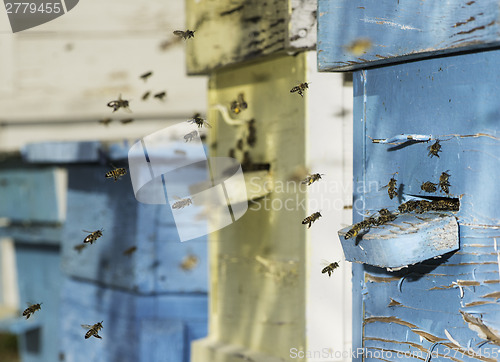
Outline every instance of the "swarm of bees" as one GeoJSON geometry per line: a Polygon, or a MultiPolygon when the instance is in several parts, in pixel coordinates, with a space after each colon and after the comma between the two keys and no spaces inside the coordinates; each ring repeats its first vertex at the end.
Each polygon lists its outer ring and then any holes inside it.
{"type": "Polygon", "coordinates": [[[172,209],[181,209],[188,206],[192,204],[192,202],[191,198],[186,198],[182,199],[178,197],[174,197],[177,201],[172,205],[172,209]]]}
{"type": "Polygon", "coordinates": [[[187,121],[188,122],[194,124],[196,124],[198,128],[202,128],[204,126],[208,128],[211,128],[211,125],[202,118],[201,117],[200,113],[196,113],[193,117],[193,118],[187,121]]]}
{"type": "Polygon", "coordinates": [[[102,236],[102,229],[92,232],[90,231],[82,230],[85,232],[90,233],[88,236],[87,235],[83,241],[83,243],[88,243],[93,244],[96,240],[102,236]]]}
{"type": "Polygon", "coordinates": [[[345,239],[349,239],[357,236],[362,230],[369,229],[373,226],[380,226],[392,221],[396,219],[397,216],[393,214],[387,209],[382,209],[378,212],[380,216],[376,218],[372,216],[367,218],[360,222],[353,225],[351,229],[345,234],[345,239]]]}
{"type": "Polygon", "coordinates": [[[440,141],[438,140],[436,140],[434,144],[433,144],[427,148],[429,151],[428,156],[432,158],[434,156],[438,157],[439,159],[439,152],[441,152],[441,148],[440,141]]]}
{"type": "Polygon", "coordinates": [[[387,190],[389,197],[391,200],[398,195],[397,190],[397,181],[394,177],[395,173],[391,179],[390,179],[388,184],[383,187],[383,188],[387,188],[387,190]]]}
{"type": "Polygon", "coordinates": [[[459,211],[459,201],[455,199],[448,199],[444,200],[442,199],[429,201],[427,200],[410,200],[400,205],[398,209],[400,213],[407,213],[414,212],[418,214],[430,211],[459,211]]]}
{"type": "Polygon", "coordinates": [[[188,30],[184,31],[179,30],[175,30],[174,32],[173,30],[173,34],[185,40],[189,39],[190,38],[194,38],[194,35],[195,31],[188,30]]]}
{"type": "Polygon", "coordinates": [[[85,335],[85,339],[87,339],[93,336],[94,337],[100,339],[102,339],[102,337],[98,334],[99,332],[103,327],[102,325],[103,321],[90,325],[81,325],[83,329],[88,329],[88,330],[85,335]]]}
{"type": "Polygon", "coordinates": [[[314,174],[308,175],[305,179],[301,181],[301,184],[305,184],[308,186],[315,182],[320,180],[322,175],[325,175],[323,174],[316,173],[314,174]]]}
{"type": "Polygon", "coordinates": [[[425,181],[427,182],[422,183],[421,188],[421,190],[426,191],[424,192],[432,193],[436,192],[437,188],[437,184],[433,183],[429,181],[425,181]]]}
{"type": "Polygon", "coordinates": [[[452,185],[449,183],[449,179],[450,175],[446,172],[442,172],[442,173],[439,179],[439,186],[442,192],[449,194],[449,187],[452,185]]]}
{"type": "Polygon", "coordinates": [[[241,92],[238,96],[237,100],[235,100],[231,102],[231,106],[230,108],[233,113],[238,114],[242,112],[243,110],[247,109],[248,106],[244,99],[244,94],[242,93],[241,92]]]}
{"type": "Polygon", "coordinates": [[[295,86],[290,90],[290,94],[291,93],[297,92],[302,98],[306,89],[310,88],[309,87],[310,81],[309,83],[305,82],[303,83],[301,83],[296,86],[295,86]]]}
{"type": "Polygon", "coordinates": [[[115,183],[120,177],[121,177],[127,174],[127,170],[124,168],[114,168],[114,169],[106,173],[105,176],[107,178],[113,178],[115,183]]]}
{"type": "Polygon", "coordinates": [[[332,273],[333,275],[334,270],[338,268],[339,266],[339,262],[335,262],[331,263],[322,269],[322,274],[328,273],[329,278],[330,277],[332,273]]]}
{"type": "Polygon", "coordinates": [[[117,100],[114,100],[107,103],[107,106],[113,108],[113,112],[115,112],[119,109],[121,108],[125,111],[129,113],[131,113],[131,111],[129,107],[129,101],[121,98],[121,94],[120,94],[117,100]]]}
{"type": "Polygon", "coordinates": [[[35,313],[36,311],[41,310],[41,304],[43,304],[44,303],[40,303],[36,304],[32,304],[30,305],[23,311],[22,316],[25,316],[27,320],[28,319],[29,319],[31,315],[35,313]]]}
{"type": "Polygon", "coordinates": [[[302,221],[302,224],[308,224],[308,229],[311,227],[312,223],[313,223],[321,217],[322,217],[321,213],[320,212],[316,212],[307,217],[302,221]]]}

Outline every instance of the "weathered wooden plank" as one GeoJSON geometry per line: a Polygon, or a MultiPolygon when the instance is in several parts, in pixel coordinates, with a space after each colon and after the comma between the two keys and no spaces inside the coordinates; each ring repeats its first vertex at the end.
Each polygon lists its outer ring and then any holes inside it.
{"type": "Polygon", "coordinates": [[[200,2],[193,0],[188,0],[187,5],[187,28],[196,31],[194,38],[186,41],[187,57],[187,70],[189,74],[206,74],[218,68],[263,56],[281,52],[290,52],[294,53],[300,50],[313,49],[316,43],[316,0],[308,0],[302,1],[294,0],[280,1],[248,0],[226,1],[222,2],[214,0],[200,2]]]}
{"type": "Polygon", "coordinates": [[[411,265],[459,249],[458,227],[455,217],[432,213],[419,215],[418,219],[415,215],[400,215],[393,221],[385,225],[362,231],[358,237],[344,238],[352,226],[347,227],[339,231],[339,236],[346,260],[353,262],[362,263],[382,267],[396,268],[411,265]]]}
{"type": "Polygon", "coordinates": [[[438,0],[424,1],[408,1],[318,0],[319,19],[318,36],[318,66],[321,71],[341,71],[357,69],[432,56],[455,53],[460,51],[493,48],[500,44],[499,32],[500,28],[500,7],[496,0],[481,1],[455,0],[444,3],[438,0]],[[368,40],[365,46],[360,40],[368,40]]]}

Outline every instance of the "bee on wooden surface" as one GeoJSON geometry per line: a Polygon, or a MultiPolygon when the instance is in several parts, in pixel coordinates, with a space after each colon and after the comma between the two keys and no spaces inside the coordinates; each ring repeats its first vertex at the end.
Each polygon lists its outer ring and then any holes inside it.
{"type": "Polygon", "coordinates": [[[460,203],[458,199],[447,199],[445,200],[434,200],[432,206],[433,210],[440,211],[459,211],[459,209],[460,203]]]}
{"type": "Polygon", "coordinates": [[[421,187],[421,191],[422,190],[426,192],[431,193],[436,192],[437,188],[437,184],[433,183],[429,181],[422,183],[421,187]]]}
{"type": "Polygon", "coordinates": [[[424,200],[409,200],[398,207],[399,212],[402,213],[409,213],[414,211],[419,214],[429,211],[432,209],[432,204],[430,201],[424,200]]]}
{"type": "Polygon", "coordinates": [[[382,225],[391,221],[395,220],[397,216],[393,214],[388,210],[384,208],[384,209],[379,210],[379,214],[380,216],[375,219],[373,223],[378,226],[382,225]]]}
{"type": "Polygon", "coordinates": [[[347,232],[344,238],[347,240],[348,239],[355,237],[359,234],[359,232],[365,229],[369,229],[370,227],[376,223],[376,220],[372,217],[371,217],[364,219],[364,220],[353,225],[351,229],[347,232]]]}
{"type": "Polygon", "coordinates": [[[311,227],[312,223],[319,219],[322,215],[321,216],[320,212],[316,212],[311,215],[305,218],[302,222],[302,224],[308,224],[308,229],[311,227]]]}
{"type": "Polygon", "coordinates": [[[92,325],[81,325],[84,329],[88,329],[88,330],[85,335],[85,339],[87,339],[93,336],[96,338],[101,339],[103,338],[98,334],[99,332],[103,327],[102,325],[103,321],[102,321],[92,325]]]}
{"type": "Polygon", "coordinates": [[[74,250],[78,251],[79,254],[87,245],[88,244],[79,244],[75,246],[74,245],[74,250]]]}
{"type": "Polygon", "coordinates": [[[181,209],[188,206],[192,204],[192,202],[191,198],[186,198],[182,199],[178,197],[174,196],[174,198],[179,201],[177,201],[172,205],[172,209],[181,209]]]}
{"type": "Polygon", "coordinates": [[[141,98],[143,101],[147,100],[149,97],[151,93],[150,91],[146,91],[141,98]]]}
{"type": "Polygon", "coordinates": [[[161,91],[163,92],[156,93],[153,97],[158,99],[162,101],[163,101],[165,96],[166,96],[166,92],[165,91],[161,91]]]}
{"type": "Polygon", "coordinates": [[[41,304],[43,304],[44,303],[32,304],[30,305],[28,302],[28,308],[26,308],[21,315],[26,317],[26,319],[29,319],[31,315],[35,313],[36,311],[41,310],[41,304]]]}
{"type": "Polygon", "coordinates": [[[397,190],[397,181],[394,177],[394,176],[396,173],[391,178],[388,184],[382,187],[383,188],[387,188],[388,194],[391,200],[398,195],[397,190]]]}
{"type": "Polygon", "coordinates": [[[123,108],[123,110],[129,113],[131,113],[131,111],[129,107],[129,101],[121,98],[121,94],[120,94],[117,100],[115,100],[108,102],[107,106],[113,108],[113,112],[116,112],[118,109],[123,108]]]}
{"type": "Polygon", "coordinates": [[[127,124],[132,122],[135,120],[132,118],[128,118],[126,119],[122,119],[119,121],[123,124],[127,124]]]}
{"type": "Polygon", "coordinates": [[[290,91],[290,93],[292,93],[297,92],[302,98],[303,96],[303,94],[308,87],[310,83],[304,82],[305,83],[301,83],[298,85],[293,87],[290,91]]]}
{"type": "Polygon", "coordinates": [[[195,124],[199,127],[197,128],[202,128],[205,124],[205,127],[210,128],[211,128],[210,124],[207,123],[204,119],[199,116],[201,116],[200,113],[196,113],[193,117],[193,118],[187,121],[188,122],[194,124],[195,124]]]}
{"type": "Polygon", "coordinates": [[[330,277],[332,273],[333,273],[335,269],[339,267],[339,262],[335,262],[331,263],[322,269],[322,273],[328,273],[329,278],[330,277]]]}
{"type": "Polygon", "coordinates": [[[439,154],[437,153],[441,152],[441,148],[440,141],[438,140],[436,140],[434,144],[433,144],[426,148],[429,150],[428,156],[432,158],[434,156],[438,157],[439,159],[439,154]]]}
{"type": "Polygon", "coordinates": [[[315,182],[320,180],[322,175],[325,175],[323,174],[316,173],[314,174],[308,175],[305,179],[301,181],[301,184],[305,184],[308,186],[315,182]]]}
{"type": "Polygon", "coordinates": [[[194,255],[189,255],[185,257],[180,265],[180,266],[183,270],[188,271],[194,268],[195,268],[198,263],[198,258],[194,255]]]}
{"type": "Polygon", "coordinates": [[[107,172],[105,175],[106,178],[113,178],[115,183],[120,177],[121,177],[127,174],[127,170],[124,168],[116,168],[112,170],[107,172]]]}
{"type": "Polygon", "coordinates": [[[248,106],[244,99],[244,94],[242,93],[240,93],[237,100],[231,102],[231,111],[236,114],[242,113],[240,112],[248,108],[248,106]]]}
{"type": "Polygon", "coordinates": [[[353,41],[344,47],[346,50],[356,56],[360,56],[364,54],[370,50],[372,46],[372,43],[370,39],[366,38],[358,38],[353,41]]]}
{"type": "Polygon", "coordinates": [[[98,121],[99,123],[104,125],[107,126],[112,122],[112,119],[110,118],[103,118],[105,119],[101,119],[98,121]]]}
{"type": "Polygon", "coordinates": [[[147,72],[141,75],[140,78],[144,80],[144,81],[148,81],[147,80],[153,73],[154,72],[151,71],[147,72]]]}
{"type": "Polygon", "coordinates": [[[447,195],[449,192],[449,188],[451,185],[449,182],[449,177],[452,176],[446,173],[448,172],[442,172],[442,173],[439,180],[439,186],[441,189],[441,191],[445,192],[447,195]]]}
{"type": "Polygon", "coordinates": [[[137,250],[137,247],[135,246],[133,246],[123,251],[123,255],[130,256],[137,250]]]}
{"type": "Polygon", "coordinates": [[[194,35],[195,31],[188,30],[184,31],[179,30],[175,30],[174,32],[173,30],[173,34],[177,36],[186,40],[190,38],[194,38],[194,35]]]}
{"type": "Polygon", "coordinates": [[[91,233],[84,239],[83,243],[88,243],[93,244],[98,238],[102,236],[102,233],[103,229],[101,229],[93,232],[85,230],[82,231],[89,233],[91,233]]]}
{"type": "Polygon", "coordinates": [[[199,132],[195,130],[189,133],[184,136],[185,142],[191,142],[196,136],[197,138],[198,133],[199,132]]]}

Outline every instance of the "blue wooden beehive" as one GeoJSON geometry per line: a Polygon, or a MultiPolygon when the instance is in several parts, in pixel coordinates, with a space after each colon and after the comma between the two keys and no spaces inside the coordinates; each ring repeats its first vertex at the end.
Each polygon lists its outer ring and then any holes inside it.
{"type": "MultiPolygon", "coordinates": [[[[364,347],[364,357],[357,355],[355,361],[387,360],[400,362],[406,352],[409,360],[426,359],[432,351],[433,360],[454,353],[459,360],[498,360],[500,337],[500,309],[495,298],[500,292],[497,235],[499,226],[498,195],[495,184],[499,177],[498,155],[500,151],[498,128],[500,113],[498,98],[500,75],[498,68],[500,52],[492,49],[498,42],[498,2],[451,1],[446,4],[435,1],[415,3],[401,2],[376,2],[319,0],[319,68],[326,71],[354,69],[354,223],[384,207],[394,211],[403,202],[411,198],[434,197],[459,200],[461,208],[453,215],[457,219],[460,249],[397,271],[363,264],[353,264],[353,349],[364,347]],[[449,194],[442,192],[430,193],[422,191],[421,184],[427,180],[437,184],[443,171],[450,174],[449,194]],[[421,135],[430,142],[412,141],[387,144],[373,141],[388,139],[401,134],[421,135]],[[393,174],[397,180],[398,196],[391,199],[384,188],[393,174]],[[368,39],[368,46],[358,55],[347,45],[358,39],[368,39]],[[438,157],[430,157],[428,147],[438,139],[442,147],[438,157]],[[455,54],[459,51],[489,49],[478,53],[455,54]],[[393,352],[381,355],[380,350],[393,352]]],[[[364,263],[373,256],[367,254],[364,263]]]]}
{"type": "MultiPolygon", "coordinates": [[[[207,272],[206,241],[204,237],[180,244],[169,205],[145,205],[136,201],[128,176],[114,182],[103,175],[113,167],[107,164],[122,162],[127,156],[128,148],[126,144],[105,144],[98,142],[63,142],[27,145],[23,151],[24,160],[29,164],[36,164],[38,169],[67,169],[67,210],[65,219],[52,209],[56,202],[47,202],[47,195],[54,194],[46,175],[40,171],[25,177],[28,183],[37,183],[36,192],[30,199],[37,203],[26,209],[25,213],[30,212],[30,220],[47,220],[47,226],[36,224],[37,230],[9,227],[3,234],[19,238],[16,249],[21,300],[43,301],[42,310],[33,316],[26,328],[15,319],[7,323],[9,329],[27,334],[20,344],[23,361],[56,360],[62,358],[67,361],[91,360],[100,361],[120,360],[151,361],[161,355],[165,361],[189,361],[190,341],[205,336],[207,332],[207,272]],[[80,325],[96,323],[103,320],[102,340],[84,338],[85,332],[80,325]],[[94,243],[79,251],[75,249],[88,234],[81,229],[93,231],[103,228],[103,236],[94,243]],[[137,248],[130,256],[123,253],[133,245],[137,248]]],[[[12,203],[23,204],[27,194],[22,194],[15,200],[10,197],[12,203]]],[[[1,176],[12,182],[18,177],[4,172],[1,176]]],[[[18,214],[25,209],[16,208],[18,214]]],[[[19,171],[23,176],[28,171],[19,171]]]]}

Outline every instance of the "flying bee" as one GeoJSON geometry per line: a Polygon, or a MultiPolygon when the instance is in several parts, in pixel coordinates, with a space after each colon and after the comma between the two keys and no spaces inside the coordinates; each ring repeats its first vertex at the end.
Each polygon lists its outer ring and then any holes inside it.
{"type": "Polygon", "coordinates": [[[120,177],[121,177],[127,174],[127,170],[124,168],[116,168],[106,173],[105,176],[107,178],[113,178],[115,183],[120,177]]]}
{"type": "Polygon", "coordinates": [[[308,175],[305,179],[301,181],[301,184],[305,184],[308,186],[317,181],[323,178],[320,177],[325,174],[314,173],[316,174],[314,174],[308,175]]]}
{"type": "Polygon", "coordinates": [[[130,256],[137,250],[137,247],[135,246],[133,246],[123,251],[123,255],[130,256]]]}
{"type": "Polygon", "coordinates": [[[237,142],[236,147],[238,150],[242,151],[244,147],[244,143],[243,139],[239,139],[237,142]]]}
{"type": "Polygon", "coordinates": [[[88,329],[88,330],[85,335],[85,339],[87,339],[93,336],[96,338],[101,339],[103,338],[97,333],[104,327],[102,325],[103,321],[102,321],[92,325],[81,325],[84,329],[88,329]]]}
{"type": "Polygon", "coordinates": [[[422,183],[421,187],[421,191],[422,190],[426,192],[431,193],[436,192],[437,188],[437,184],[433,183],[429,181],[422,183]]]}
{"type": "Polygon", "coordinates": [[[360,56],[364,54],[371,49],[372,45],[372,43],[370,39],[366,38],[358,38],[353,41],[344,47],[346,50],[356,56],[360,56]]]}
{"type": "Polygon", "coordinates": [[[102,236],[102,233],[103,229],[101,229],[93,232],[85,230],[82,231],[89,233],[91,233],[84,239],[83,243],[88,243],[93,244],[98,238],[102,236]]]}
{"type": "Polygon", "coordinates": [[[153,97],[158,99],[162,101],[163,101],[165,96],[166,96],[166,92],[165,91],[161,91],[163,92],[160,92],[154,95],[153,97]]]}
{"type": "Polygon", "coordinates": [[[328,273],[329,278],[330,277],[332,273],[333,273],[335,269],[339,267],[339,262],[334,262],[327,265],[327,266],[322,269],[322,273],[328,273]]]}
{"type": "Polygon", "coordinates": [[[195,130],[189,133],[184,136],[185,142],[191,142],[196,136],[197,138],[198,132],[195,130]]]}
{"type": "Polygon", "coordinates": [[[174,198],[179,201],[177,201],[172,205],[172,209],[181,209],[188,206],[192,204],[192,202],[191,198],[186,198],[182,199],[178,197],[174,196],[174,198]]]}
{"type": "Polygon", "coordinates": [[[397,190],[397,181],[394,177],[395,173],[391,178],[388,184],[382,187],[383,188],[387,188],[388,190],[388,194],[391,200],[398,195],[397,190]]]}
{"type": "Polygon", "coordinates": [[[121,94],[120,94],[117,100],[115,100],[108,102],[107,106],[113,108],[113,112],[115,112],[119,109],[121,108],[128,113],[131,113],[131,111],[129,107],[129,101],[121,98],[121,94]]]}
{"type": "Polygon", "coordinates": [[[151,93],[150,91],[146,91],[141,98],[142,98],[143,102],[144,101],[148,99],[151,93]]]}
{"type": "Polygon", "coordinates": [[[241,113],[241,111],[246,110],[248,106],[244,99],[244,94],[242,93],[240,93],[237,100],[231,102],[231,111],[237,114],[241,113]]]}
{"type": "Polygon", "coordinates": [[[147,72],[141,75],[140,78],[144,80],[144,81],[148,81],[147,80],[153,73],[154,72],[151,71],[147,72]]]}
{"type": "Polygon", "coordinates": [[[103,118],[105,119],[101,119],[98,121],[100,124],[104,124],[106,126],[110,125],[108,124],[112,122],[112,119],[110,118],[103,118]]]}
{"type": "Polygon", "coordinates": [[[199,116],[201,116],[200,113],[196,113],[193,117],[193,118],[187,121],[188,122],[194,124],[195,124],[199,127],[197,128],[202,128],[205,124],[205,127],[210,128],[211,128],[210,124],[207,123],[204,119],[199,116]]]}
{"type": "Polygon", "coordinates": [[[297,92],[302,98],[303,96],[303,94],[308,87],[310,83],[304,82],[305,83],[301,83],[298,85],[293,87],[290,91],[290,93],[292,93],[297,92]]]}
{"type": "Polygon", "coordinates": [[[439,186],[441,189],[441,191],[446,192],[444,193],[449,194],[449,188],[451,185],[449,182],[449,177],[452,176],[446,173],[448,172],[442,172],[442,173],[439,179],[439,186]]]}
{"type": "Polygon", "coordinates": [[[176,30],[177,31],[173,31],[173,34],[177,36],[186,40],[190,38],[194,38],[194,35],[195,31],[188,30],[184,31],[176,30]]]}
{"type": "Polygon", "coordinates": [[[302,224],[308,224],[308,229],[311,227],[312,223],[319,219],[322,215],[321,216],[320,212],[316,212],[311,215],[305,218],[302,222],[302,224]]]}
{"type": "Polygon", "coordinates": [[[23,311],[22,316],[26,316],[26,319],[29,319],[31,315],[35,313],[36,311],[41,310],[41,304],[43,304],[44,303],[32,304],[30,305],[28,302],[28,308],[27,308],[23,311]]]}
{"type": "Polygon", "coordinates": [[[198,263],[198,258],[194,255],[190,254],[184,258],[180,266],[183,270],[188,271],[194,268],[198,263]]]}
{"type": "Polygon", "coordinates": [[[126,119],[122,119],[119,121],[123,124],[127,124],[133,122],[134,119],[132,118],[128,118],[126,119]]]}
{"type": "Polygon", "coordinates": [[[436,140],[436,142],[427,148],[429,151],[428,156],[432,157],[435,156],[439,158],[439,154],[437,153],[441,152],[441,148],[440,141],[438,140],[436,140]]]}
{"type": "Polygon", "coordinates": [[[79,253],[88,245],[86,244],[79,244],[75,246],[74,245],[74,249],[79,253]]]}

